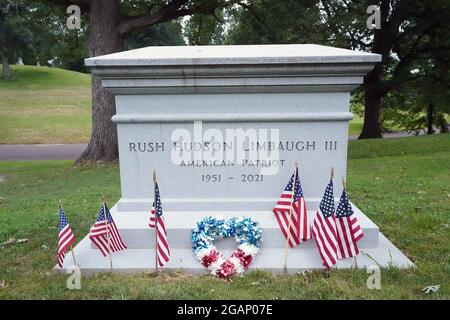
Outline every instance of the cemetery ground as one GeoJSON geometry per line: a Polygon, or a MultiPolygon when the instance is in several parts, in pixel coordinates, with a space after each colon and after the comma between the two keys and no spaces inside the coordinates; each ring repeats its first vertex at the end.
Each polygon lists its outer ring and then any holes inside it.
{"type": "Polygon", "coordinates": [[[0,144],[76,143],[88,142],[91,132],[91,84],[90,75],[56,68],[29,66],[22,66],[14,65],[13,69],[14,81],[0,81],[0,129],[0,144]]]}
{"type": "Polygon", "coordinates": [[[103,193],[111,206],[120,198],[118,164],[103,164],[76,166],[70,161],[0,162],[0,244],[14,238],[11,243],[0,245],[0,299],[231,299],[450,299],[450,133],[385,140],[381,139],[350,142],[348,177],[349,196],[380,228],[387,237],[415,263],[415,269],[401,270],[394,267],[381,269],[381,290],[369,290],[365,284],[369,275],[365,270],[345,270],[317,271],[289,276],[277,275],[260,271],[247,273],[230,281],[216,279],[209,275],[189,276],[182,272],[162,272],[157,276],[150,272],[130,275],[105,273],[82,278],[81,290],[66,290],[67,275],[55,273],[52,269],[56,262],[58,209],[58,199],[62,200],[69,220],[78,241],[84,237],[95,220],[103,193]],[[441,285],[438,293],[424,294],[421,289],[432,285],[441,285]]]}

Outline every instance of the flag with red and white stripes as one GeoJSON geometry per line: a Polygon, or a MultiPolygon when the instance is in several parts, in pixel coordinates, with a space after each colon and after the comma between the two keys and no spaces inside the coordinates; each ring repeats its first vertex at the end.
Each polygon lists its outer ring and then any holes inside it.
{"type": "Polygon", "coordinates": [[[157,231],[157,241],[156,245],[158,266],[162,267],[166,263],[170,260],[170,249],[169,247],[167,233],[164,220],[161,202],[159,188],[157,183],[155,183],[155,197],[150,214],[149,228],[157,228],[156,233],[157,231]]]}
{"type": "Polygon", "coordinates": [[[339,259],[349,258],[358,255],[359,251],[357,244],[357,241],[361,239],[364,235],[361,227],[353,211],[350,203],[347,196],[345,188],[341,196],[339,204],[336,211],[336,222],[337,230],[338,250],[337,255],[339,259]]]}
{"type": "Polygon", "coordinates": [[[288,183],[273,210],[274,213],[281,230],[290,247],[293,247],[311,238],[311,234],[308,219],[306,205],[298,173],[298,167],[291,177],[288,183]],[[295,184],[295,195],[294,192],[294,179],[296,179],[295,184]]]}
{"type": "Polygon", "coordinates": [[[338,249],[335,215],[333,188],[333,183],[331,179],[326,188],[324,195],[321,201],[312,225],[312,233],[324,266],[328,268],[336,264],[337,260],[337,247],[338,249]]]}
{"type": "Polygon", "coordinates": [[[99,214],[95,223],[90,230],[89,237],[94,244],[98,247],[104,257],[110,253],[119,251],[123,250],[127,248],[122,239],[115,223],[106,204],[103,204],[100,210],[99,214]],[[104,218],[106,213],[106,219],[104,218]]]}
{"type": "Polygon", "coordinates": [[[57,253],[58,260],[58,267],[62,268],[66,252],[69,247],[75,242],[75,238],[72,231],[67,219],[66,219],[63,208],[60,206],[59,215],[59,223],[58,228],[59,232],[58,239],[58,255],[57,253]]]}

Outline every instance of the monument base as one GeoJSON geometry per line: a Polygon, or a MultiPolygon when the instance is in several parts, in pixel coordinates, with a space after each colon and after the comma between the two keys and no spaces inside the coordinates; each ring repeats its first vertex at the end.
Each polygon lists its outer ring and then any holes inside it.
{"type": "MultiPolygon", "coordinates": [[[[161,269],[182,271],[191,274],[209,273],[195,257],[191,248],[191,231],[201,218],[211,215],[225,218],[243,215],[253,217],[263,229],[263,240],[260,251],[255,260],[250,266],[250,270],[263,270],[279,273],[284,271],[285,251],[285,241],[272,212],[268,211],[238,212],[234,211],[210,212],[190,212],[168,211],[164,213],[171,252],[171,260],[161,269]]],[[[155,239],[154,230],[148,228],[149,213],[144,211],[134,212],[117,211],[117,205],[110,210],[124,242],[128,248],[124,251],[112,253],[113,272],[122,272],[127,273],[151,271],[155,271],[155,239]]],[[[372,265],[383,267],[393,266],[400,268],[409,268],[414,267],[413,263],[385,237],[380,233],[377,226],[360,211],[354,204],[353,208],[365,235],[358,243],[361,253],[355,258],[341,260],[336,264],[337,269],[354,268],[366,268],[372,265]]],[[[287,272],[291,274],[303,271],[324,268],[313,238],[294,248],[288,250],[287,272]]],[[[79,267],[84,275],[99,272],[105,272],[110,270],[108,257],[103,257],[98,249],[93,246],[87,235],[73,250],[79,267]]],[[[227,256],[231,255],[237,245],[234,239],[225,239],[215,242],[216,246],[227,256]]],[[[74,263],[71,255],[67,253],[63,268],[58,270],[62,272],[71,272],[74,263]]],[[[315,212],[307,211],[312,223],[315,212]]]]}

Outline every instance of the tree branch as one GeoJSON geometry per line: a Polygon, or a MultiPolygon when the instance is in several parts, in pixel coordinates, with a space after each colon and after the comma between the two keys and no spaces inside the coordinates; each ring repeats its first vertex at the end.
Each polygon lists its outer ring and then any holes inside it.
{"type": "Polygon", "coordinates": [[[215,20],[219,23],[223,24],[224,22],[223,20],[219,18],[215,12],[211,12],[211,14],[215,20]]]}
{"type": "Polygon", "coordinates": [[[190,0],[173,0],[168,4],[161,8],[158,12],[137,17],[129,17],[123,19],[118,28],[120,33],[125,34],[132,31],[159,23],[166,22],[180,17],[193,15],[194,14],[206,14],[211,15],[220,21],[215,14],[215,10],[220,7],[225,7],[227,3],[221,3],[221,1],[213,1],[207,5],[204,4],[196,6],[187,6],[190,0]]]}
{"type": "Polygon", "coordinates": [[[48,3],[62,7],[67,7],[71,5],[78,5],[83,13],[85,13],[89,12],[90,0],[46,0],[47,4],[48,3]]]}
{"type": "MultiPolygon", "coordinates": [[[[394,79],[404,71],[409,65],[413,61],[418,58],[413,55],[418,54],[419,50],[417,49],[423,38],[434,28],[436,24],[432,22],[427,26],[423,30],[421,34],[417,36],[413,43],[409,46],[409,50],[403,57],[398,51],[397,54],[400,59],[399,63],[396,66],[392,73],[393,79],[394,79]]],[[[425,52],[430,52],[430,48],[426,48],[425,52]]]]}
{"type": "Polygon", "coordinates": [[[134,17],[130,17],[124,18],[118,26],[118,30],[121,34],[125,34],[137,29],[143,28],[149,26],[159,23],[164,22],[183,16],[192,14],[194,12],[192,10],[182,9],[190,0],[173,0],[156,12],[151,14],[134,17]]]}
{"type": "Polygon", "coordinates": [[[257,21],[264,27],[267,29],[268,27],[266,23],[263,20],[256,12],[251,6],[250,4],[247,4],[243,2],[239,2],[238,5],[242,7],[252,14],[257,21]]]}

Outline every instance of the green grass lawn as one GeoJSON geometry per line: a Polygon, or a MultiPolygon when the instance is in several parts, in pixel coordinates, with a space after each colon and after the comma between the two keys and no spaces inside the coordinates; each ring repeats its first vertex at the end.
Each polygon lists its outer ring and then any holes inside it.
{"type": "Polygon", "coordinates": [[[70,161],[6,162],[0,164],[0,243],[12,237],[19,239],[29,239],[25,242],[0,246],[0,283],[5,282],[7,287],[0,290],[0,299],[20,298],[47,299],[85,299],[89,298],[122,299],[217,299],[326,299],[450,299],[450,135],[436,135],[384,140],[350,141],[348,186],[350,198],[379,226],[381,231],[416,264],[417,268],[409,270],[401,270],[394,268],[382,269],[382,290],[370,290],[366,288],[367,273],[363,270],[333,270],[327,273],[318,271],[303,275],[281,276],[263,272],[252,272],[228,282],[206,276],[191,277],[180,273],[166,273],[156,276],[150,273],[132,275],[102,274],[82,278],[82,290],[69,290],[65,288],[66,276],[51,272],[55,262],[57,231],[57,200],[62,199],[73,229],[79,240],[87,233],[97,214],[99,202],[103,193],[107,196],[107,201],[112,204],[119,199],[119,174],[117,165],[74,167],[70,161]],[[442,285],[438,293],[424,294],[420,289],[432,285],[442,285]]]}
{"type": "MultiPolygon", "coordinates": [[[[88,143],[91,132],[91,84],[90,75],[61,69],[44,67],[13,65],[14,81],[8,81],[0,80],[0,144],[34,144],[57,143],[88,143]]],[[[350,122],[349,135],[358,135],[362,129],[363,119],[357,116],[350,122]]]]}
{"type": "Polygon", "coordinates": [[[349,130],[348,134],[351,135],[358,135],[361,133],[363,126],[363,118],[355,114],[353,119],[349,122],[349,130]]]}
{"type": "Polygon", "coordinates": [[[73,143],[88,142],[91,132],[91,102],[90,75],[54,68],[31,66],[18,66],[14,65],[13,72],[15,80],[9,81],[0,80],[0,144],[8,144],[59,143],[73,143]]]}

